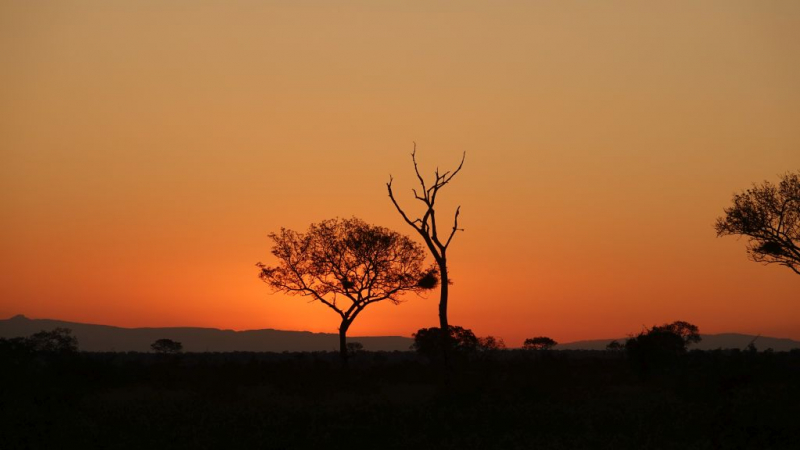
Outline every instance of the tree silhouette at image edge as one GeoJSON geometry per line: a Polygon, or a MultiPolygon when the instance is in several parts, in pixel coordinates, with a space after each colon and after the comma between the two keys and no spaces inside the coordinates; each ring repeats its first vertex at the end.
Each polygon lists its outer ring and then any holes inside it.
{"type": "Polygon", "coordinates": [[[724,209],[725,215],[717,219],[715,226],[717,236],[736,235],[749,237],[747,252],[753,261],[768,264],[776,264],[785,266],[800,275],[800,172],[798,173],[785,173],[777,186],[767,181],[733,196],[733,206],[724,209]]]}

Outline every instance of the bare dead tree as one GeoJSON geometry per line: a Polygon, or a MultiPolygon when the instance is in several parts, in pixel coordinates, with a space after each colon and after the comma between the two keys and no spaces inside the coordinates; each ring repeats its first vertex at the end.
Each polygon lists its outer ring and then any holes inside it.
{"type": "Polygon", "coordinates": [[[447,335],[449,326],[447,314],[449,285],[450,283],[447,265],[447,250],[456,232],[464,230],[457,226],[461,206],[456,207],[452,227],[447,230],[444,239],[440,238],[436,215],[435,204],[439,191],[451,181],[462,169],[465,158],[465,152],[462,156],[462,160],[455,170],[441,173],[436,169],[434,182],[428,186],[420,173],[416,158],[416,143],[414,143],[414,149],[411,155],[415,172],[422,190],[412,189],[415,198],[425,205],[425,211],[421,218],[411,219],[399,205],[393,193],[392,187],[393,179],[391,175],[387,186],[389,196],[395,207],[404,219],[422,238],[434,258],[439,269],[440,282],[440,292],[439,313],[440,329],[444,331],[443,335],[447,335]]]}

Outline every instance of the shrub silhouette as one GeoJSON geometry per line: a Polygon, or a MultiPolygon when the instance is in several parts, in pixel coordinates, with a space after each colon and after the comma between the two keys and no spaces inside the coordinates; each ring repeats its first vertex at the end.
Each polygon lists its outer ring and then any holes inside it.
{"type": "Polygon", "coordinates": [[[660,326],[655,326],[648,330],[642,331],[635,337],[629,338],[625,344],[626,353],[635,371],[643,378],[648,377],[655,372],[663,372],[674,366],[681,355],[685,354],[689,344],[699,342],[700,338],[697,327],[687,322],[678,321],[660,326]]]}
{"type": "Polygon", "coordinates": [[[151,345],[151,349],[155,352],[161,354],[176,354],[182,352],[183,348],[182,343],[177,341],[174,341],[170,339],[158,339],[151,345]]]}
{"type": "Polygon", "coordinates": [[[353,356],[364,351],[364,347],[362,343],[358,342],[350,342],[348,343],[347,344],[347,349],[348,355],[353,356]]]}
{"type": "Polygon", "coordinates": [[[525,340],[523,344],[523,349],[530,350],[549,350],[556,345],[558,345],[556,341],[548,337],[540,336],[541,337],[530,338],[525,340]]]}
{"type": "Polygon", "coordinates": [[[507,348],[502,338],[500,338],[493,336],[487,336],[478,338],[478,350],[483,351],[492,351],[501,350],[507,348]]]}
{"type": "Polygon", "coordinates": [[[422,328],[413,334],[414,342],[411,347],[415,351],[431,360],[437,360],[448,354],[461,355],[463,356],[472,354],[476,352],[479,346],[479,340],[471,330],[455,325],[449,325],[447,335],[443,335],[440,328],[436,327],[426,328],[422,328]],[[443,344],[448,347],[442,348],[443,344]]]}

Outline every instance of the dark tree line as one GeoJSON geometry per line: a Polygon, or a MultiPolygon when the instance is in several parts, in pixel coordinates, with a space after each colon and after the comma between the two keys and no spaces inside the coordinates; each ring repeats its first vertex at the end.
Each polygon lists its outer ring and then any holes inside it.
{"type": "Polygon", "coordinates": [[[78,353],[78,341],[70,329],[58,327],[51,330],[43,330],[28,337],[22,337],[6,338],[0,339],[0,347],[2,347],[4,353],[20,355],[36,353],[55,355],[68,355],[78,353]]]}

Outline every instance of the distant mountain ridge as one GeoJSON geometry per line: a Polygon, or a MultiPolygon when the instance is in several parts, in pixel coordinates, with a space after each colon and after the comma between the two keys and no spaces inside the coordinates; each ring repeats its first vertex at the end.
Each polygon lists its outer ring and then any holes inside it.
{"type": "MultiPolygon", "coordinates": [[[[51,330],[58,327],[71,329],[78,340],[80,349],[84,351],[136,351],[143,352],[150,351],[150,346],[155,340],[164,338],[179,341],[187,352],[221,352],[242,351],[263,352],[336,351],[338,347],[338,335],[334,333],[316,333],[301,331],[288,331],[269,329],[238,331],[195,327],[127,328],[104,325],[88,324],[46,319],[30,319],[20,314],[8,319],[0,320],[0,338],[28,336],[43,330],[51,330]]],[[[731,333],[711,335],[702,335],[702,341],[690,347],[705,350],[732,348],[743,349],[755,339],[755,346],[760,350],[771,348],[776,351],[787,351],[800,347],[800,341],[778,338],[731,333]]],[[[374,336],[362,337],[348,337],[349,342],[360,342],[368,351],[408,351],[414,339],[401,336],[374,336]]],[[[607,344],[615,339],[597,339],[558,344],[555,348],[561,350],[605,350],[607,344]]],[[[616,339],[624,343],[625,337],[616,339]]]]}
{"type": "MultiPolygon", "coordinates": [[[[43,330],[51,330],[58,327],[71,329],[78,340],[80,351],[136,351],[143,352],[150,351],[150,346],[155,340],[164,338],[181,342],[185,352],[220,352],[243,351],[263,352],[302,351],[328,351],[339,350],[338,334],[330,333],[316,333],[300,331],[286,331],[270,329],[239,331],[210,328],[189,327],[141,328],[126,328],[103,325],[78,323],[47,319],[29,319],[21,314],[8,319],[0,321],[0,338],[27,336],[43,330]]],[[[348,342],[360,342],[365,350],[376,351],[408,350],[413,340],[407,337],[395,336],[363,337],[348,337],[348,342]]]]}

